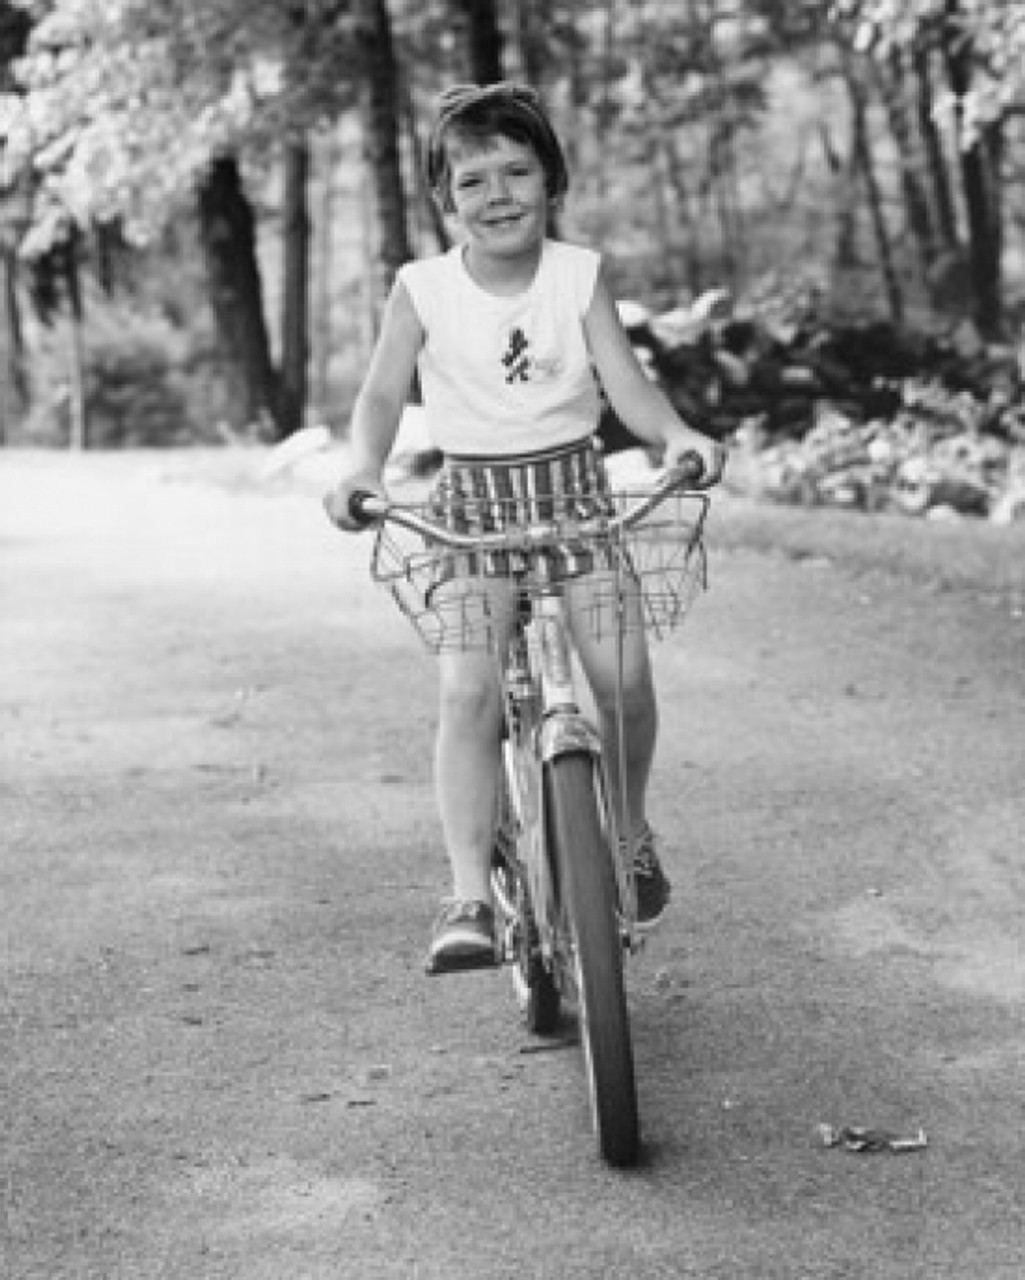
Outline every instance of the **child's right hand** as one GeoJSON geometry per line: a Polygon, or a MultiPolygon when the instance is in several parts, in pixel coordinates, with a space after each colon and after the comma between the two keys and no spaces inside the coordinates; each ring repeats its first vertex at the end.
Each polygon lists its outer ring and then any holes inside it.
{"type": "Polygon", "coordinates": [[[330,520],[339,528],[353,533],[367,528],[367,521],[354,518],[351,508],[351,500],[356,493],[371,493],[383,500],[387,500],[387,493],[379,476],[362,472],[358,472],[341,479],[335,489],[324,496],[323,505],[330,520]]]}

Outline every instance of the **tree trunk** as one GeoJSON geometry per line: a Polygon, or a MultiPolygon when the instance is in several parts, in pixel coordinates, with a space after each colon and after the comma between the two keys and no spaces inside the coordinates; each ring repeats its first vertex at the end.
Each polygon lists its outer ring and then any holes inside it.
{"type": "Polygon", "coordinates": [[[998,123],[984,129],[979,139],[962,153],[963,182],[970,239],[969,254],[975,306],[975,319],[981,333],[994,339],[1001,336],[1003,315],[1001,265],[1003,241],[1003,224],[1000,200],[1000,173],[1003,145],[1003,127],[998,123]]]}
{"type": "Polygon", "coordinates": [[[543,86],[547,61],[547,54],[542,17],[537,0],[516,0],[515,24],[516,38],[523,78],[529,84],[539,89],[543,86]]]}
{"type": "Polygon", "coordinates": [[[934,116],[934,97],[932,83],[932,60],[929,50],[919,46],[912,53],[916,90],[916,113],[919,133],[922,139],[935,214],[935,223],[943,251],[949,254],[959,253],[959,243],[957,213],[943,144],[934,116]]]}
{"type": "Polygon", "coordinates": [[[851,102],[853,156],[864,184],[890,316],[895,325],[902,326],[904,319],[904,302],[893,260],[892,249],[884,215],[882,192],[876,175],[869,137],[864,90],[853,68],[848,68],[846,76],[851,102]]]}
{"type": "Polygon", "coordinates": [[[418,129],[416,106],[412,92],[408,73],[404,69],[400,75],[400,105],[403,129],[410,160],[411,185],[416,194],[414,226],[414,240],[420,243],[411,243],[411,251],[416,254],[426,229],[438,250],[443,252],[451,246],[451,238],[438,202],[434,197],[427,184],[425,159],[418,129]]]}
{"type": "Polygon", "coordinates": [[[974,318],[981,333],[988,337],[999,337],[1002,325],[1002,294],[1001,271],[1003,240],[1000,176],[1003,147],[1003,127],[999,121],[980,128],[978,135],[965,142],[961,135],[964,99],[971,85],[973,52],[957,19],[957,5],[948,4],[948,19],[943,32],[943,51],[949,86],[954,96],[959,136],[961,177],[969,232],[969,258],[974,299],[974,318]]]}
{"type": "Polygon", "coordinates": [[[680,221],[676,243],[683,245],[683,284],[693,297],[699,296],[703,287],[703,232],[694,194],[688,187],[685,176],[690,170],[681,152],[678,132],[666,134],[664,139],[667,150],[669,176],[673,193],[675,208],[680,221]]]}
{"type": "Polygon", "coordinates": [[[284,217],[284,258],[281,331],[280,404],[277,424],[280,439],[303,426],[308,390],[309,326],[308,308],[309,286],[310,221],[308,203],[310,159],[308,144],[304,140],[288,144],[285,154],[283,203],[284,217]]]}
{"type": "MultiPolygon", "coordinates": [[[[604,250],[605,230],[604,220],[609,194],[609,165],[603,144],[612,125],[612,83],[616,33],[616,9],[615,0],[603,0],[601,11],[601,43],[596,55],[597,69],[600,79],[594,122],[595,127],[594,152],[598,158],[595,194],[598,207],[601,212],[601,224],[602,231],[598,248],[604,250]]],[[[582,81],[578,87],[586,99],[588,92],[582,81]]]]}
{"type": "Polygon", "coordinates": [[[262,286],[256,254],[255,222],[252,207],[243,189],[236,158],[227,155],[213,161],[198,191],[199,226],[206,262],[209,294],[220,340],[229,400],[226,416],[231,426],[241,430],[258,427],[275,435],[278,407],[277,381],[272,362],[263,307],[262,286]]]}
{"type": "Polygon", "coordinates": [[[83,308],[79,270],[78,231],[72,231],[63,250],[64,281],[67,299],[67,347],[70,422],[69,444],[72,451],[84,451],[88,445],[88,425],[85,380],[85,366],[83,332],[83,308]]]}
{"type": "Polygon", "coordinates": [[[18,258],[16,248],[4,246],[2,252],[3,284],[3,375],[0,379],[0,445],[6,443],[11,425],[28,410],[30,396],[23,326],[17,288],[18,258]]]}
{"type": "Polygon", "coordinates": [[[915,129],[909,101],[908,82],[902,53],[896,50],[879,70],[877,83],[899,159],[901,185],[907,221],[917,248],[923,279],[927,281],[937,258],[939,247],[927,191],[927,171],[922,143],[915,129]]]}
{"type": "Polygon", "coordinates": [[[656,284],[660,293],[666,293],[674,299],[681,284],[677,234],[685,231],[686,206],[678,200],[683,187],[682,175],[676,166],[676,156],[672,146],[672,139],[676,131],[668,120],[659,77],[656,71],[664,28],[663,6],[658,3],[645,29],[640,75],[644,104],[644,128],[651,156],[649,189],[656,230],[658,259],[656,284]]]}
{"type": "Polygon", "coordinates": [[[363,0],[359,41],[364,82],[361,96],[364,160],[372,179],[379,234],[377,252],[380,274],[377,293],[382,300],[400,266],[411,257],[406,214],[406,201],[400,159],[398,105],[398,72],[390,21],[385,0],[363,0]]]}
{"type": "Polygon", "coordinates": [[[569,106],[574,124],[562,139],[568,168],[571,174],[577,174],[581,167],[581,158],[586,140],[581,128],[589,101],[589,54],[585,52],[584,41],[577,36],[576,25],[577,13],[573,9],[567,18],[572,27],[567,56],[567,64],[564,69],[568,87],[569,106]]]}
{"type": "Polygon", "coordinates": [[[125,284],[126,244],[122,227],[119,221],[114,220],[96,224],[93,231],[93,258],[96,279],[104,294],[109,298],[114,296],[119,285],[125,284]]]}
{"type": "Polygon", "coordinates": [[[682,220],[683,211],[673,207],[675,202],[672,198],[678,188],[674,184],[673,158],[669,143],[670,131],[666,125],[663,105],[652,69],[653,59],[649,54],[640,73],[645,105],[645,126],[651,158],[649,188],[655,223],[658,253],[658,270],[656,283],[660,291],[666,290],[674,296],[680,284],[675,230],[682,220]]]}
{"type": "Polygon", "coordinates": [[[454,8],[466,25],[466,32],[471,79],[477,84],[490,84],[503,80],[503,40],[500,29],[495,0],[453,0],[454,8]]]}
{"type": "Polygon", "coordinates": [[[313,382],[312,395],[314,408],[320,420],[325,420],[329,411],[329,372],[333,341],[332,304],[332,285],[334,278],[334,256],[335,168],[336,136],[332,130],[316,150],[320,175],[320,198],[315,221],[317,246],[314,258],[314,283],[312,348],[313,352],[313,382]]]}
{"type": "Polygon", "coordinates": [[[837,202],[834,253],[835,268],[841,273],[849,271],[857,265],[858,223],[857,188],[858,164],[853,140],[846,160],[841,160],[826,129],[822,126],[820,133],[828,165],[836,177],[837,202]]]}

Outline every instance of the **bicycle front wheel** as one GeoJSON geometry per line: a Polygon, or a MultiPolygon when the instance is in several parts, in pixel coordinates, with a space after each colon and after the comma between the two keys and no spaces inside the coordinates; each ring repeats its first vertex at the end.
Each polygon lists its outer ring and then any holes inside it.
{"type": "Polygon", "coordinates": [[[616,877],[598,806],[594,762],[589,753],[575,752],[557,757],[546,766],[546,799],[549,837],[560,895],[567,919],[571,954],[571,972],[575,975],[582,1046],[590,1098],[592,1121],[601,1157],[616,1167],[636,1164],[639,1147],[639,1119],[623,967],[623,945],[617,913],[616,877]]]}

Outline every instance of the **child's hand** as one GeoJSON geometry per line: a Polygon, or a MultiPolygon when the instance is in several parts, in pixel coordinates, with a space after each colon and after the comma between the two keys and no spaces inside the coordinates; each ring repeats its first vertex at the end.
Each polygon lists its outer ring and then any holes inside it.
{"type": "Polygon", "coordinates": [[[688,429],[672,436],[666,443],[663,456],[663,465],[668,469],[680,466],[690,454],[701,457],[702,471],[699,481],[701,489],[710,487],[720,482],[726,463],[727,451],[724,445],[708,436],[688,429]]]}
{"type": "Polygon", "coordinates": [[[341,480],[335,490],[325,495],[323,501],[324,508],[330,520],[341,529],[352,532],[361,530],[367,527],[367,521],[354,518],[351,508],[352,497],[358,493],[371,493],[383,500],[387,500],[387,494],[379,476],[358,472],[341,480]]]}

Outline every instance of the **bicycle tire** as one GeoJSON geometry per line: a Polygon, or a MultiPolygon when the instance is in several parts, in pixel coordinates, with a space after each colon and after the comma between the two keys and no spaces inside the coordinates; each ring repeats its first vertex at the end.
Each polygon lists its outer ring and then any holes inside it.
{"type": "Polygon", "coordinates": [[[600,1156],[614,1167],[634,1166],[639,1156],[639,1117],[623,968],[623,946],[617,912],[616,878],[601,820],[595,785],[594,760],[586,752],[571,752],[553,759],[546,767],[546,807],[549,838],[572,949],[572,964],[576,979],[581,1042],[588,1085],[592,1121],[600,1156]]]}

